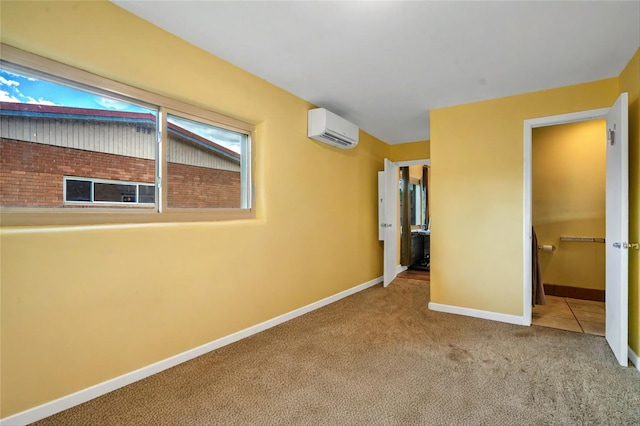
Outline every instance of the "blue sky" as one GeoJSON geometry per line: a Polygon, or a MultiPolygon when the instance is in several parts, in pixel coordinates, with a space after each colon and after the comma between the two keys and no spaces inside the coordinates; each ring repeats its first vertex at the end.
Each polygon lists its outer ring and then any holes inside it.
{"type": "Polygon", "coordinates": [[[128,103],[102,96],[43,80],[36,79],[11,72],[5,69],[0,69],[0,102],[10,102],[85,108],[108,110],[115,110],[131,112],[154,112],[152,110],[128,103]]]}
{"type": "MultiPolygon", "coordinates": [[[[0,102],[10,102],[95,109],[108,110],[114,110],[128,112],[138,112],[155,113],[155,110],[81,90],[76,89],[60,84],[25,76],[5,69],[0,68],[0,102]]],[[[211,126],[180,119],[176,117],[169,120],[200,136],[226,147],[234,152],[241,153],[242,145],[242,135],[211,126]]]]}

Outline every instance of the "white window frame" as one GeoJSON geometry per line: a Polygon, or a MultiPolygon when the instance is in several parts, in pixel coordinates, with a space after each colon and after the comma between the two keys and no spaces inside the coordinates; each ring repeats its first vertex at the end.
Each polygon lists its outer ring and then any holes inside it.
{"type": "MultiPolygon", "coordinates": [[[[240,159],[241,203],[241,209],[245,209],[250,208],[253,199],[252,192],[252,161],[248,161],[252,158],[252,133],[221,123],[212,121],[205,118],[196,116],[167,108],[161,108],[160,113],[163,117],[167,117],[167,119],[160,121],[163,126],[168,125],[168,114],[171,115],[204,124],[243,134],[246,136],[245,148],[242,152],[240,159]]],[[[162,198],[167,201],[161,204],[169,211],[188,210],[183,208],[168,207],[168,185],[164,185],[165,188],[162,192],[162,198]]],[[[160,163],[164,165],[168,165],[166,154],[167,149],[163,150],[160,163]]],[[[161,176],[167,177],[163,180],[166,182],[168,178],[168,172],[165,166],[161,172],[161,176]]],[[[162,132],[163,135],[168,135],[167,129],[163,127],[162,132]]],[[[168,147],[168,138],[164,146],[168,147]]]]}

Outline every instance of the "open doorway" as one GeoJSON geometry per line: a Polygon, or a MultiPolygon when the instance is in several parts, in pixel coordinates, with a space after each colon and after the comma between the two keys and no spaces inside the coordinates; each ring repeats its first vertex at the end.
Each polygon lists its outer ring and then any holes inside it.
{"type": "Polygon", "coordinates": [[[622,93],[610,108],[606,108],[527,120],[524,121],[523,166],[524,176],[523,201],[523,325],[530,325],[532,316],[532,289],[538,286],[532,286],[534,260],[533,256],[532,199],[532,138],[533,128],[605,118],[606,122],[606,132],[602,137],[606,142],[606,192],[605,197],[606,215],[605,257],[606,319],[605,335],[607,342],[620,365],[628,366],[628,293],[629,251],[628,235],[629,230],[628,191],[628,93],[622,93]]]}
{"type": "MultiPolygon", "coordinates": [[[[395,162],[385,159],[384,164],[384,171],[378,173],[379,183],[379,239],[384,242],[383,267],[384,271],[383,286],[388,286],[398,274],[408,269],[408,265],[403,266],[400,259],[401,245],[400,196],[400,168],[416,166],[423,167],[431,165],[429,159],[395,162]]],[[[414,225],[416,232],[420,231],[425,234],[430,233],[428,215],[420,215],[422,223],[414,225]]],[[[425,197],[419,203],[428,199],[428,182],[425,182],[425,197]]],[[[405,226],[405,230],[409,230],[412,226],[405,226]]],[[[407,218],[412,215],[409,210],[407,218]]],[[[408,185],[411,179],[406,179],[408,185]]],[[[410,194],[408,188],[405,193],[410,194]]]]}
{"type": "Polygon", "coordinates": [[[400,240],[400,265],[412,270],[429,272],[430,268],[430,252],[429,193],[429,166],[425,165],[399,166],[399,178],[400,240]]]}
{"type": "Polygon", "coordinates": [[[570,331],[605,336],[605,243],[606,142],[604,137],[606,130],[606,120],[601,119],[534,128],[532,134],[532,224],[537,240],[536,260],[544,285],[544,299],[539,297],[532,309],[532,324],[570,331]]]}

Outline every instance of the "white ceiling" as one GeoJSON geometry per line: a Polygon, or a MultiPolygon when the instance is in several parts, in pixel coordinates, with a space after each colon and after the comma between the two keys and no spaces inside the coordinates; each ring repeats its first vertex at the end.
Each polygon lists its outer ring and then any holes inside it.
{"type": "Polygon", "coordinates": [[[330,110],[350,120],[367,132],[391,144],[429,139],[429,109],[436,108],[574,84],[617,76],[640,45],[640,1],[476,2],[399,1],[353,2],[139,1],[111,0],[116,4],[193,44],[250,72],[312,103],[330,110]]]}

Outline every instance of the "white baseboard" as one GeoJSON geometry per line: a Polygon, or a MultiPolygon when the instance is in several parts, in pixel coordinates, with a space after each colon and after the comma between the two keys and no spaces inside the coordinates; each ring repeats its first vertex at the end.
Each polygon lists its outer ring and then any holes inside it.
{"type": "Polygon", "coordinates": [[[490,320],[520,325],[527,325],[524,317],[474,309],[442,304],[431,302],[427,305],[430,310],[461,315],[490,320]]]}
{"type": "Polygon", "coordinates": [[[21,426],[40,420],[140,380],[217,349],[268,329],[354,294],[382,282],[383,278],[379,277],[321,300],[216,340],[115,378],[41,405],[10,416],[0,420],[0,426],[21,426]]]}
{"type": "Polygon", "coordinates": [[[628,348],[628,357],[635,367],[640,371],[640,357],[634,352],[630,346],[628,348]]]}
{"type": "Polygon", "coordinates": [[[402,272],[403,272],[408,269],[408,266],[397,265],[396,270],[396,275],[402,272]]]}

